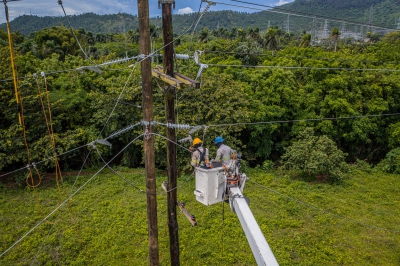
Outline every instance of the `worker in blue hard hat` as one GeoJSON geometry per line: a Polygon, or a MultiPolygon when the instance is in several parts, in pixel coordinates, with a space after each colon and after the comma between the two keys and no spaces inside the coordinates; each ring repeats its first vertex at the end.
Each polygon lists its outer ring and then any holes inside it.
{"type": "Polygon", "coordinates": [[[222,162],[224,165],[228,165],[231,158],[232,150],[231,148],[223,143],[224,141],[224,140],[221,136],[217,136],[219,137],[216,137],[214,142],[218,149],[217,152],[216,156],[214,160],[214,161],[218,162],[222,162]]]}

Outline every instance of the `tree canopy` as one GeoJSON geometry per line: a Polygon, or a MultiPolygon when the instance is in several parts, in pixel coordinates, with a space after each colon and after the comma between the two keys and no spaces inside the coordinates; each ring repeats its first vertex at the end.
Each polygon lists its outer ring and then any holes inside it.
{"type": "MultiPolygon", "coordinates": [[[[314,46],[310,42],[310,35],[288,35],[273,27],[267,31],[261,31],[256,28],[210,31],[204,30],[192,36],[185,36],[175,45],[176,53],[190,53],[198,49],[200,63],[208,65],[198,78],[201,82],[201,89],[185,88],[176,92],[177,104],[176,110],[179,123],[206,126],[198,136],[205,136],[204,145],[210,144],[215,136],[223,135],[229,144],[241,152],[250,165],[260,165],[267,160],[278,163],[281,157],[299,134],[307,127],[313,128],[316,137],[325,136],[334,142],[341,151],[348,154],[346,161],[364,160],[375,163],[383,159],[390,150],[397,148],[400,143],[397,139],[399,119],[399,74],[400,42],[393,32],[377,42],[358,43],[336,38],[337,52],[329,44],[314,46]]],[[[136,30],[122,34],[95,35],[82,29],[74,31],[85,54],[70,31],[64,27],[52,27],[37,32],[31,36],[22,36],[15,44],[20,91],[23,101],[28,143],[31,150],[32,160],[41,161],[53,153],[45,128],[43,112],[40,107],[40,94],[37,89],[48,89],[58,153],[89,143],[123,128],[141,121],[140,69],[130,58],[124,63],[109,62],[100,67],[101,73],[82,67],[139,54],[136,30]],[[112,117],[107,117],[116,105],[112,117]]],[[[1,78],[0,89],[2,105],[0,116],[0,166],[4,172],[26,165],[27,156],[21,127],[18,122],[11,76],[9,53],[6,41],[1,46],[1,78]]],[[[142,164],[141,144],[136,144],[122,153],[116,163],[132,167],[142,164]]],[[[88,152],[86,148],[69,154],[61,162],[64,168],[76,169],[88,152]]],[[[193,78],[199,74],[199,65],[192,59],[185,62],[177,59],[177,71],[193,78]]],[[[163,91],[154,79],[156,121],[164,122],[163,91]]],[[[112,150],[104,149],[105,154],[111,154],[124,145],[131,138],[131,134],[123,134],[113,140],[112,150]]],[[[158,167],[164,167],[164,144],[157,142],[158,167]]],[[[153,26],[153,42],[155,46],[163,44],[157,28],[153,26]]],[[[187,155],[183,149],[178,155],[181,167],[187,166],[187,155]]],[[[189,131],[179,130],[177,138],[186,137],[189,131]]],[[[43,172],[51,169],[52,165],[50,161],[43,167],[43,172]]],[[[331,36],[340,36],[340,30],[334,29],[331,36]]],[[[154,66],[161,63],[161,58],[154,57],[154,66]]],[[[93,155],[90,162],[94,164],[100,159],[93,155]]],[[[140,127],[132,131],[140,134],[140,127]]],[[[160,127],[158,132],[163,133],[165,128],[160,127]]],[[[212,153],[216,147],[209,147],[212,153]]]]}

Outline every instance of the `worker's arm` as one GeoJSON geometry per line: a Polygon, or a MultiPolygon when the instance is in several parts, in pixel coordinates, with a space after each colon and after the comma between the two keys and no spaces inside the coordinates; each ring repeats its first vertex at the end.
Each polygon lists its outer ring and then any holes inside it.
{"type": "Polygon", "coordinates": [[[214,160],[215,161],[219,162],[220,161],[222,157],[222,153],[221,149],[218,149],[217,152],[217,154],[214,160]]]}
{"type": "Polygon", "coordinates": [[[204,158],[206,163],[210,162],[209,161],[209,151],[206,147],[206,151],[205,156],[204,158]]]}
{"type": "Polygon", "coordinates": [[[194,167],[195,167],[200,163],[199,160],[200,159],[198,155],[198,151],[197,153],[196,151],[192,153],[191,161],[190,164],[194,167]]]}

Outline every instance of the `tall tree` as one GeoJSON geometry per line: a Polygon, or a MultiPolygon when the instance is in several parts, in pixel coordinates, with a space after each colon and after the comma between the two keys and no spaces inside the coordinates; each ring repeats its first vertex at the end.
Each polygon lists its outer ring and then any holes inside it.
{"type": "Polygon", "coordinates": [[[337,49],[337,46],[340,40],[340,33],[338,28],[336,27],[334,27],[331,31],[331,33],[329,37],[329,40],[328,40],[331,45],[331,42],[334,46],[334,50],[336,53],[337,49]]]}
{"type": "Polygon", "coordinates": [[[274,51],[277,50],[279,42],[279,38],[277,32],[277,30],[271,27],[271,28],[268,29],[264,38],[264,43],[263,41],[264,46],[268,49],[272,51],[272,55],[274,55],[274,51]]]}
{"type": "Polygon", "coordinates": [[[300,46],[301,47],[306,48],[304,47],[309,47],[311,43],[311,34],[304,34],[301,39],[300,46]]]}

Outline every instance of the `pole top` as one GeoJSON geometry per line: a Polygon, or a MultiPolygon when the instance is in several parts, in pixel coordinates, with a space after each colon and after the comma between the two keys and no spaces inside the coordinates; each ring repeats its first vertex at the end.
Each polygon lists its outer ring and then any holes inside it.
{"type": "Polygon", "coordinates": [[[3,0],[3,3],[6,4],[9,2],[16,1],[21,1],[19,0],[3,0]]]}
{"type": "Polygon", "coordinates": [[[175,0],[158,0],[158,6],[160,10],[162,4],[173,4],[173,8],[175,9],[175,0]]]}

